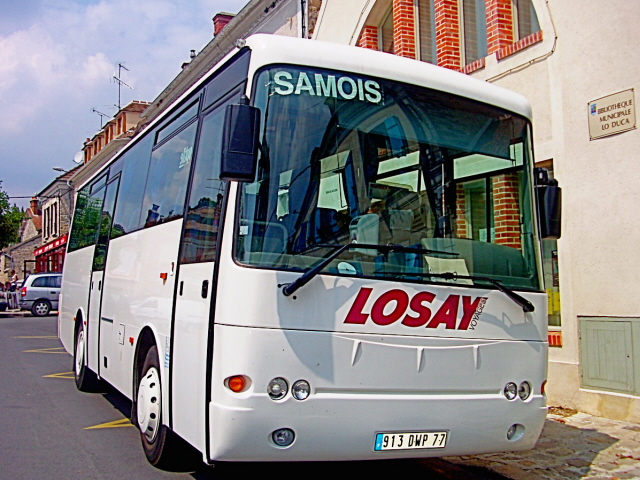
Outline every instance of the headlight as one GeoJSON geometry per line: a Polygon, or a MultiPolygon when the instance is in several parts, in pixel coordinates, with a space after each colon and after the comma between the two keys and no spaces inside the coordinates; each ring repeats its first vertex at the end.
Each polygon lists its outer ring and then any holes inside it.
{"type": "Polygon", "coordinates": [[[292,387],[292,396],[296,399],[301,401],[306,399],[310,394],[310,386],[308,382],[304,380],[299,380],[294,383],[292,387]]]}
{"type": "Polygon", "coordinates": [[[271,380],[268,385],[267,391],[271,399],[275,400],[279,400],[285,397],[288,391],[288,386],[287,382],[282,378],[278,377],[271,380]]]}
{"type": "Polygon", "coordinates": [[[518,389],[518,395],[522,401],[527,400],[531,394],[531,387],[530,383],[525,381],[521,383],[518,389]]]}
{"type": "Polygon", "coordinates": [[[510,382],[505,385],[503,392],[505,397],[509,400],[514,400],[516,397],[518,393],[518,388],[516,384],[512,382],[510,382]]]}

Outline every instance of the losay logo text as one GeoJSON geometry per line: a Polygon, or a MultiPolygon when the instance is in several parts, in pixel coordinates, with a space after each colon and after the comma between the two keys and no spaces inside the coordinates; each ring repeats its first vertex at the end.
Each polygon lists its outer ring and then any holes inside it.
{"type": "Polygon", "coordinates": [[[450,330],[473,330],[476,326],[487,301],[486,297],[473,297],[462,295],[449,295],[434,314],[432,310],[432,302],[436,299],[436,295],[426,291],[418,292],[410,298],[409,294],[402,290],[396,289],[387,291],[371,302],[369,301],[373,288],[361,288],[356,297],[343,323],[352,324],[365,324],[369,318],[377,325],[384,326],[400,321],[402,325],[409,327],[437,328],[441,325],[450,330]]]}

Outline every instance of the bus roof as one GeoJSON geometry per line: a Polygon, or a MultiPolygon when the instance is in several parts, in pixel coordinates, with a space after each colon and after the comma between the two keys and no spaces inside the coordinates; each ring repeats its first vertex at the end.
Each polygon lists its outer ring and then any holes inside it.
{"type": "Polygon", "coordinates": [[[525,117],[531,120],[531,108],[528,101],[522,95],[461,73],[427,63],[368,49],[314,40],[309,40],[275,35],[257,34],[246,38],[246,45],[252,50],[251,65],[249,73],[249,82],[256,70],[270,64],[286,64],[321,67],[393,80],[430,88],[497,106],[525,117]]]}

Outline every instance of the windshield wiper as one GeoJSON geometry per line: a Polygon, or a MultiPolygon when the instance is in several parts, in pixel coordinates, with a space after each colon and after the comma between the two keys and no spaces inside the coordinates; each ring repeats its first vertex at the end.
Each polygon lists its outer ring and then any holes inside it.
{"type": "Polygon", "coordinates": [[[385,253],[397,251],[401,252],[427,254],[438,254],[458,256],[460,254],[435,250],[418,248],[392,244],[381,244],[379,245],[373,244],[350,243],[345,245],[333,244],[320,244],[316,247],[336,249],[328,255],[319,263],[305,272],[297,279],[293,283],[278,286],[283,286],[282,291],[285,296],[289,296],[309,282],[314,277],[343,252],[350,249],[373,249],[385,253]]]}
{"type": "Polygon", "coordinates": [[[429,276],[442,278],[448,280],[465,279],[477,281],[482,281],[490,283],[506,295],[523,309],[524,312],[533,312],[535,308],[532,303],[509,288],[503,285],[499,282],[489,277],[479,276],[459,275],[456,273],[450,272],[452,273],[441,273],[443,274],[432,273],[426,274],[429,276]]]}

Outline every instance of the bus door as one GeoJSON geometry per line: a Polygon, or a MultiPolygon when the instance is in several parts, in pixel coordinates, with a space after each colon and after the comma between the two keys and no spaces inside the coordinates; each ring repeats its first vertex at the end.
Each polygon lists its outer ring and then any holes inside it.
{"type": "Polygon", "coordinates": [[[101,214],[97,241],[95,247],[91,276],[90,295],[88,314],[89,325],[97,326],[99,337],[99,346],[97,354],[97,370],[102,378],[108,366],[108,359],[111,352],[113,332],[113,319],[101,318],[101,310],[102,296],[104,289],[104,274],[110,234],[113,221],[113,215],[120,178],[119,174],[115,179],[111,180],[107,185],[101,214]]]}
{"type": "Polygon", "coordinates": [[[225,106],[233,101],[237,102],[239,94],[225,98],[215,107],[205,114],[202,121],[181,243],[172,336],[171,367],[171,425],[175,432],[203,452],[205,448],[205,419],[209,329],[211,320],[211,308],[213,295],[214,267],[218,249],[218,232],[221,225],[226,186],[226,182],[219,180],[219,163],[225,106]]]}

